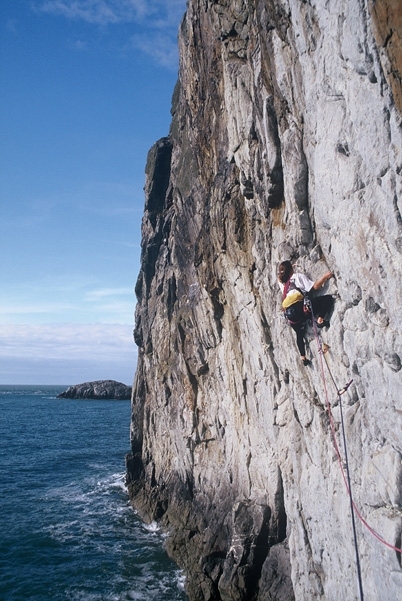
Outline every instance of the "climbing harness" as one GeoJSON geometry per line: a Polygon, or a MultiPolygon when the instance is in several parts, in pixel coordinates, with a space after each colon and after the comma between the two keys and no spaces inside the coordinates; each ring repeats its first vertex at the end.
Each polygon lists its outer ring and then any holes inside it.
{"type": "Polygon", "coordinates": [[[361,514],[353,499],[346,437],[343,413],[342,395],[346,393],[353,381],[352,379],[339,389],[330,369],[325,355],[329,347],[323,343],[319,334],[312,307],[310,302],[312,324],[320,358],[320,362],[321,372],[325,394],[327,411],[329,419],[333,442],[340,466],[342,475],[349,498],[350,502],[352,527],[353,532],[356,562],[356,568],[359,587],[360,601],[364,601],[362,579],[355,520],[355,514],[374,537],[386,546],[402,555],[402,550],[384,540],[367,522],[361,514]],[[325,363],[332,381],[337,391],[339,406],[341,423],[342,437],[344,449],[344,461],[343,461],[337,440],[334,420],[331,409],[325,376],[324,363],[325,363]]]}

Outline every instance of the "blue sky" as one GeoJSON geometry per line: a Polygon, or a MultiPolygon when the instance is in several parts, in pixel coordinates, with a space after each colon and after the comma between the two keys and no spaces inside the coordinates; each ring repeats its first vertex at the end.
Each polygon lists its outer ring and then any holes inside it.
{"type": "Polygon", "coordinates": [[[186,0],[6,0],[0,7],[0,195],[0,384],[72,384],[90,380],[112,378],[131,385],[135,371],[136,351],[132,336],[135,302],[134,288],[139,268],[140,226],[144,203],[145,163],[148,150],[154,142],[168,133],[171,118],[170,105],[178,70],[177,31],[185,9],[186,0]]]}

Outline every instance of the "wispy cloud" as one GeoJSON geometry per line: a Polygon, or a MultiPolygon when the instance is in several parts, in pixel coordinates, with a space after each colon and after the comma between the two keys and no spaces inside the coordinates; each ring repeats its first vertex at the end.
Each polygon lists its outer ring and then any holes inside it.
{"type": "Polygon", "coordinates": [[[36,326],[25,324],[13,325],[0,325],[0,383],[7,384],[73,384],[85,381],[103,379],[116,379],[130,385],[133,379],[137,357],[137,350],[133,341],[132,329],[129,325],[115,324],[51,324],[36,326]]]}
{"type": "Polygon", "coordinates": [[[0,325],[0,357],[32,358],[41,359],[50,358],[54,359],[71,358],[85,360],[97,358],[102,360],[123,358],[127,355],[133,357],[137,353],[133,340],[131,325],[113,324],[67,324],[32,325],[26,324],[8,324],[0,325]]]}
{"type": "Polygon", "coordinates": [[[142,52],[152,57],[156,63],[169,69],[177,66],[178,54],[177,46],[176,42],[172,40],[172,37],[162,32],[157,32],[152,36],[145,34],[139,34],[132,37],[131,41],[133,48],[137,49],[142,52]]]}
{"type": "MultiPolygon", "coordinates": [[[[40,196],[28,196],[20,201],[21,211],[17,214],[11,211],[7,214],[5,210],[2,215],[2,225],[10,230],[25,228],[34,229],[45,223],[50,223],[56,218],[60,211],[66,211],[71,212],[72,208],[77,212],[111,218],[131,217],[135,218],[142,216],[144,203],[143,180],[138,181],[134,180],[120,182],[106,181],[90,181],[85,183],[80,187],[61,193],[52,193],[40,196]]],[[[4,206],[11,205],[12,199],[5,196],[4,206]]]]}
{"type": "Polygon", "coordinates": [[[99,25],[107,25],[117,23],[133,21],[142,17],[147,13],[145,0],[45,0],[37,4],[37,8],[42,11],[50,14],[62,16],[71,20],[80,20],[99,25]]]}
{"type": "Polygon", "coordinates": [[[122,324],[133,323],[133,317],[135,305],[134,287],[99,288],[90,284],[84,279],[65,276],[58,279],[48,278],[40,282],[22,284],[9,291],[8,297],[1,300],[0,305],[1,322],[10,324],[27,323],[38,325],[52,322],[101,323],[105,324],[116,323],[122,324]]]}
{"type": "Polygon", "coordinates": [[[144,201],[143,185],[143,180],[139,181],[130,181],[115,182],[107,181],[92,181],[85,184],[82,188],[77,190],[72,194],[67,195],[63,200],[64,204],[71,206],[72,202],[82,210],[87,212],[110,216],[133,215],[142,214],[144,201]]]}
{"type": "Polygon", "coordinates": [[[133,293],[133,289],[129,287],[125,288],[105,288],[92,290],[86,293],[85,300],[91,302],[98,302],[102,299],[113,297],[113,298],[121,296],[128,296],[132,297],[133,293]]]}
{"type": "Polygon", "coordinates": [[[152,20],[155,27],[176,27],[185,10],[186,0],[38,0],[35,5],[38,10],[55,15],[59,15],[72,20],[82,20],[90,23],[104,26],[109,24],[147,21],[149,25],[152,20]]]}
{"type": "Polygon", "coordinates": [[[18,31],[18,23],[16,19],[8,19],[6,23],[6,25],[7,31],[8,31],[13,34],[16,34],[18,31]]]}
{"type": "MultiPolygon", "coordinates": [[[[106,27],[132,23],[139,26],[146,33],[134,37],[132,41],[135,48],[150,56],[159,64],[167,68],[177,68],[177,33],[179,24],[186,7],[186,0],[37,0],[34,5],[36,10],[48,14],[65,18],[72,21],[81,21],[95,26],[106,27]]],[[[85,42],[81,38],[78,48],[85,47],[85,42]]]]}

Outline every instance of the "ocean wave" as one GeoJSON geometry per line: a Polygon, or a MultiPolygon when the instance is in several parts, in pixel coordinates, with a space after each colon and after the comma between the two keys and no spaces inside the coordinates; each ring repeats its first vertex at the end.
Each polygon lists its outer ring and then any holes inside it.
{"type": "MultiPolygon", "coordinates": [[[[129,425],[129,412],[125,406],[108,406],[107,421],[96,406],[84,408],[79,404],[48,403],[43,401],[38,386],[2,397],[4,451],[0,461],[5,476],[1,493],[2,519],[5,526],[1,543],[0,566],[2,577],[0,584],[0,599],[28,599],[32,601],[149,601],[182,601],[186,598],[181,587],[181,577],[164,550],[164,535],[156,523],[146,526],[130,505],[128,493],[124,483],[124,441],[129,425]],[[24,403],[20,394],[27,395],[24,403]]],[[[47,392],[47,400],[54,395],[55,387],[47,392]]]]}

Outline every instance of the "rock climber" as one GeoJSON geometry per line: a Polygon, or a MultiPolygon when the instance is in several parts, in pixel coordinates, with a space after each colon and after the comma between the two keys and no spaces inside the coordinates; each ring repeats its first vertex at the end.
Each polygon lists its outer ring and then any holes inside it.
{"type": "Polygon", "coordinates": [[[311,303],[312,310],[318,328],[329,327],[329,322],[326,318],[333,306],[333,298],[329,295],[319,296],[314,298],[310,298],[310,292],[319,290],[334,274],[330,270],[315,282],[302,273],[295,273],[291,261],[283,261],[278,268],[278,277],[279,283],[282,293],[282,307],[285,313],[286,318],[292,328],[296,333],[296,341],[303,365],[307,367],[310,363],[306,356],[304,336],[306,323],[311,317],[311,312],[308,308],[309,304],[306,299],[311,303]]]}

